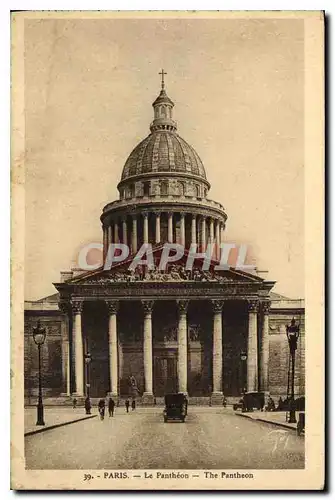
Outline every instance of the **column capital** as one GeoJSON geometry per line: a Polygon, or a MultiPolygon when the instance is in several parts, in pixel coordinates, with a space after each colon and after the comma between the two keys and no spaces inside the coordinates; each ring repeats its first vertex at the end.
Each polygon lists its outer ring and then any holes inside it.
{"type": "Polygon", "coordinates": [[[211,301],[214,314],[215,313],[221,313],[224,304],[224,300],[220,300],[215,299],[211,300],[211,301]]]}
{"type": "Polygon", "coordinates": [[[160,217],[161,215],[161,211],[155,211],[153,212],[156,217],[160,217]]]}
{"type": "Polygon", "coordinates": [[[146,212],[142,212],[142,215],[144,219],[147,219],[148,217],[148,212],[144,211],[146,212]]]}
{"type": "Polygon", "coordinates": [[[187,300],[177,300],[177,303],[179,314],[186,314],[188,309],[189,301],[187,300]]]}
{"type": "Polygon", "coordinates": [[[253,313],[257,313],[259,308],[259,300],[255,299],[252,299],[248,300],[248,311],[253,313]]]}
{"type": "Polygon", "coordinates": [[[83,310],[83,300],[71,300],[71,304],[73,313],[76,314],[81,314],[83,310]]]}
{"type": "Polygon", "coordinates": [[[141,301],[144,311],[145,314],[151,314],[153,309],[154,303],[154,301],[152,300],[143,300],[141,301]]]}
{"type": "Polygon", "coordinates": [[[131,215],[133,222],[137,222],[138,215],[136,212],[135,214],[131,214],[131,215]]]}
{"type": "Polygon", "coordinates": [[[265,301],[262,301],[260,305],[262,310],[263,314],[269,314],[269,313],[271,306],[271,301],[269,300],[265,301]]]}
{"type": "Polygon", "coordinates": [[[119,306],[119,301],[111,300],[105,300],[106,306],[107,304],[108,310],[110,315],[115,314],[117,314],[119,306]]]}
{"type": "Polygon", "coordinates": [[[183,219],[184,219],[186,214],[184,213],[186,212],[180,212],[180,218],[183,219]]]}
{"type": "Polygon", "coordinates": [[[64,314],[69,314],[69,313],[71,309],[71,304],[67,301],[62,300],[58,303],[58,307],[60,311],[64,314]]]}
{"type": "Polygon", "coordinates": [[[168,217],[173,217],[174,213],[173,211],[168,211],[167,213],[168,217]]]}
{"type": "Polygon", "coordinates": [[[195,219],[197,218],[197,214],[192,213],[192,219],[196,220],[195,219]]]}

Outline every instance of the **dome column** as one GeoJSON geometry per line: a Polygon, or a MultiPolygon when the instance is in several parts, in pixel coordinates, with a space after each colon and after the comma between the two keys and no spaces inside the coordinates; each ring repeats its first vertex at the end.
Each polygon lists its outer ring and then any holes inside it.
{"type": "Polygon", "coordinates": [[[173,243],[173,214],[174,213],[170,212],[168,214],[168,243],[173,243]]]}
{"type": "Polygon", "coordinates": [[[122,221],[122,240],[123,244],[127,244],[127,221],[125,217],[122,221]]]}
{"type": "Polygon", "coordinates": [[[119,228],[118,223],[116,220],[114,223],[114,243],[119,243],[119,228]]]}
{"type": "Polygon", "coordinates": [[[103,230],[103,262],[104,264],[105,260],[108,250],[108,229],[104,225],[102,226],[103,230]]]}
{"type": "Polygon", "coordinates": [[[206,218],[204,215],[201,220],[201,248],[204,252],[206,248],[206,218]]]}
{"type": "Polygon", "coordinates": [[[180,215],[180,244],[183,246],[185,246],[185,214],[182,212],[180,215]]]}
{"type": "Polygon", "coordinates": [[[133,215],[132,224],[132,252],[134,255],[137,251],[137,216],[135,215],[133,215]]]}
{"type": "Polygon", "coordinates": [[[156,216],[155,223],[156,221],[155,234],[155,243],[159,243],[161,241],[161,237],[160,220],[160,212],[155,212],[155,218],[156,216]]]}
{"type": "Polygon", "coordinates": [[[107,229],[107,247],[108,245],[107,252],[109,247],[112,242],[112,228],[111,224],[110,224],[107,229]]]}
{"type": "Polygon", "coordinates": [[[222,223],[220,223],[220,243],[221,245],[224,241],[224,224],[222,223]]]}
{"type": "Polygon", "coordinates": [[[148,214],[147,212],[143,212],[143,243],[146,244],[147,244],[149,240],[148,225],[148,214]]]}
{"type": "Polygon", "coordinates": [[[220,260],[220,224],[218,220],[217,220],[215,224],[215,235],[216,251],[215,255],[217,260],[220,260]]]}
{"type": "Polygon", "coordinates": [[[196,238],[196,215],[194,214],[192,215],[191,236],[191,242],[192,244],[196,244],[197,243],[196,238]]]}
{"type": "Polygon", "coordinates": [[[213,244],[214,242],[214,219],[212,218],[210,218],[209,233],[209,244],[213,244]]]}

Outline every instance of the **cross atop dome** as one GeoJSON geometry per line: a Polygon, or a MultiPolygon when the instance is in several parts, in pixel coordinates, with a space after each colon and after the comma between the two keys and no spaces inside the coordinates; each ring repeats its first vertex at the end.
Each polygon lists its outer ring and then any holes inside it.
{"type": "Polygon", "coordinates": [[[160,73],[159,71],[159,75],[161,75],[161,87],[163,91],[165,87],[164,79],[164,76],[168,74],[163,70],[165,69],[162,69],[160,73]]]}

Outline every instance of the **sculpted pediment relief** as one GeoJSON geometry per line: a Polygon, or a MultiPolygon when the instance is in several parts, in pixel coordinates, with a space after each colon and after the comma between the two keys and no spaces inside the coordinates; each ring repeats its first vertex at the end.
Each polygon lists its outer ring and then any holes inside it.
{"type": "Polygon", "coordinates": [[[231,270],[225,271],[203,270],[195,266],[192,270],[186,270],[184,266],[180,265],[171,265],[169,268],[163,271],[157,268],[151,269],[140,267],[133,271],[126,269],[121,269],[117,266],[108,271],[101,271],[85,277],[77,279],[75,283],[82,284],[102,284],[132,282],[196,282],[233,283],[236,281],[253,281],[252,279],[231,270]]]}

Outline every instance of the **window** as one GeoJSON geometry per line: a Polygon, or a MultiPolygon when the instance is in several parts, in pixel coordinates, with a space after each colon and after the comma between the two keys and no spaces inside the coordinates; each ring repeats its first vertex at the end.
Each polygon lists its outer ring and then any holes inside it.
{"type": "Polygon", "coordinates": [[[168,181],[161,181],[160,192],[161,190],[161,195],[164,196],[168,195],[168,181]]]}
{"type": "Polygon", "coordinates": [[[149,182],[144,182],[143,185],[143,196],[149,196],[150,194],[150,182],[148,181],[149,182]]]}

